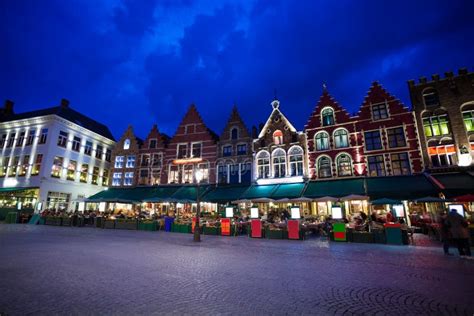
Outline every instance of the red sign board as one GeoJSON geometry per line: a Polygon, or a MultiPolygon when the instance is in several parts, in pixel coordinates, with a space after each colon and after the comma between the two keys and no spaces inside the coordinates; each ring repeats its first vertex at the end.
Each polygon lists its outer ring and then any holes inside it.
{"type": "Polygon", "coordinates": [[[259,220],[261,219],[255,219],[251,220],[251,237],[254,238],[262,238],[262,222],[259,220]]]}
{"type": "Polygon", "coordinates": [[[230,236],[231,232],[231,226],[230,219],[226,218],[225,219],[221,219],[221,235],[228,236],[230,236]]]}
{"type": "Polygon", "coordinates": [[[288,239],[299,239],[299,221],[297,220],[288,220],[287,226],[288,232],[288,239]]]}
{"type": "Polygon", "coordinates": [[[195,226],[196,224],[196,217],[193,217],[192,220],[192,233],[194,233],[195,226]]]}

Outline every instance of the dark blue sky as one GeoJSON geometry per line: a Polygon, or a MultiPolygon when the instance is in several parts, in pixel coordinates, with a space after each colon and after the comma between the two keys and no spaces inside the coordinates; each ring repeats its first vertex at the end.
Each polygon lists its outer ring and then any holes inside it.
{"type": "Polygon", "coordinates": [[[58,104],[61,98],[69,98],[72,107],[108,125],[117,138],[132,123],[139,137],[144,137],[155,122],[161,130],[172,135],[190,103],[195,103],[208,126],[220,134],[235,102],[248,126],[266,121],[271,109],[270,103],[276,89],[282,110],[298,129],[302,128],[320,96],[323,81],[327,83],[329,91],[343,105],[353,113],[362,102],[372,81],[377,80],[409,106],[406,80],[466,67],[473,71],[474,57],[474,1],[394,1],[390,4],[385,1],[201,1],[176,0],[156,1],[113,0],[99,1],[42,1],[2,0],[0,4],[0,98],[14,100],[17,113],[58,104]]]}

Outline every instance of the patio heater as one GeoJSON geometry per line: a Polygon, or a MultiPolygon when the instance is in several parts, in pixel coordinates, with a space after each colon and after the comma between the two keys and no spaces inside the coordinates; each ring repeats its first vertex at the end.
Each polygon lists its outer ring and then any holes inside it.
{"type": "Polygon", "coordinates": [[[203,172],[199,169],[197,169],[194,175],[197,183],[196,194],[196,201],[197,205],[196,212],[196,220],[194,230],[194,240],[195,242],[199,242],[201,241],[200,236],[200,183],[203,178],[203,172]]]}

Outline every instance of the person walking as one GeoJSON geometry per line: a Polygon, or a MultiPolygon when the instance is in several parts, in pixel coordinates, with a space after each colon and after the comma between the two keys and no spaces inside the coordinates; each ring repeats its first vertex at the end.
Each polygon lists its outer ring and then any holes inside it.
{"type": "Polygon", "coordinates": [[[464,217],[456,212],[453,208],[449,213],[444,223],[449,227],[449,231],[454,241],[457,246],[460,256],[471,256],[471,252],[469,242],[469,235],[468,224],[464,217]]]}
{"type": "Polygon", "coordinates": [[[453,254],[449,252],[449,248],[451,240],[451,238],[449,228],[447,224],[446,223],[446,219],[447,217],[445,212],[443,212],[440,217],[439,221],[440,227],[441,241],[443,245],[443,250],[445,255],[450,256],[454,255],[453,254]]]}

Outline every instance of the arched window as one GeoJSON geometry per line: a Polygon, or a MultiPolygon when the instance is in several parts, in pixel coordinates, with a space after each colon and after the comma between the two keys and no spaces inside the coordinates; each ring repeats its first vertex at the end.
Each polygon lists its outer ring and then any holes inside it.
{"type": "Polygon", "coordinates": [[[290,176],[302,176],[303,174],[303,150],[302,148],[298,146],[293,146],[295,147],[290,148],[288,155],[289,156],[289,160],[290,176]]]}
{"type": "Polygon", "coordinates": [[[337,168],[338,176],[340,177],[347,176],[351,176],[352,174],[352,169],[351,158],[349,155],[345,154],[341,154],[337,159],[337,168]]]}
{"type": "Polygon", "coordinates": [[[231,133],[231,139],[234,140],[238,139],[238,128],[232,128],[231,133]]]}
{"type": "Polygon", "coordinates": [[[316,134],[315,139],[316,149],[317,151],[328,150],[329,148],[329,137],[328,133],[324,132],[320,132],[316,134]]]}
{"type": "Polygon", "coordinates": [[[281,130],[276,130],[273,134],[274,144],[277,145],[281,145],[283,142],[283,134],[281,130]]]}
{"type": "Polygon", "coordinates": [[[126,139],[124,142],[123,148],[124,150],[128,150],[130,147],[130,139],[126,139]]]}
{"type": "Polygon", "coordinates": [[[277,149],[272,152],[273,171],[274,170],[273,176],[276,178],[285,177],[286,175],[286,154],[284,150],[280,148],[277,149]]]}
{"type": "Polygon", "coordinates": [[[428,88],[423,91],[423,99],[425,106],[429,107],[430,106],[438,106],[440,105],[438,93],[437,93],[436,89],[432,88],[428,88]]]}
{"type": "Polygon", "coordinates": [[[257,177],[260,178],[268,178],[270,173],[270,157],[269,153],[265,151],[262,151],[257,154],[256,159],[257,157],[257,177]]]}
{"type": "Polygon", "coordinates": [[[334,132],[334,136],[335,148],[342,148],[349,147],[348,134],[348,132],[344,129],[339,129],[334,132]]]}
{"type": "Polygon", "coordinates": [[[334,125],[335,122],[334,117],[334,112],[332,108],[325,108],[322,112],[321,114],[322,118],[322,126],[327,126],[334,125]]]}
{"type": "Polygon", "coordinates": [[[331,165],[331,161],[330,158],[326,157],[320,157],[318,161],[318,172],[319,178],[327,178],[332,177],[331,165]]]}

